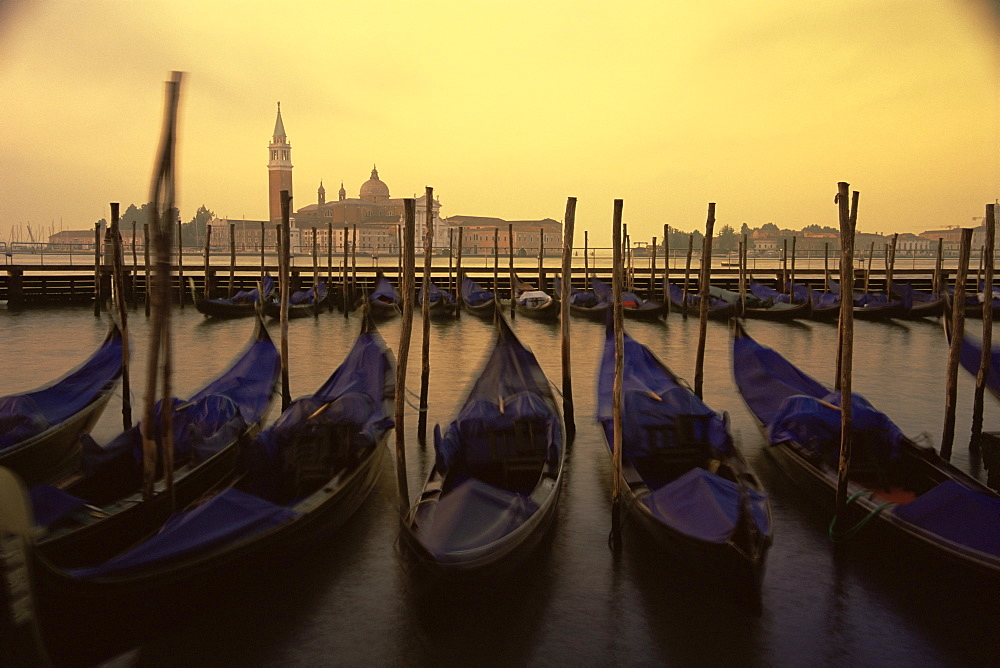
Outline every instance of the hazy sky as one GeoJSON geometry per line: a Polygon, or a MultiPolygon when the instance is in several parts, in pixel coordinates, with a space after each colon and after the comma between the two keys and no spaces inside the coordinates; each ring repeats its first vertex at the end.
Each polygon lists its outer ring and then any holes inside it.
{"type": "Polygon", "coordinates": [[[163,107],[164,82],[172,69],[184,71],[177,194],[185,222],[202,203],[220,215],[260,220],[267,215],[267,150],[278,100],[293,149],[295,208],[314,203],[321,178],[331,199],[342,182],[353,198],[375,164],[394,197],[411,196],[432,185],[446,214],[526,219],[563,218],[567,196],[578,197],[577,226],[599,241],[608,240],[613,200],[621,197],[633,240],[659,235],[665,222],[684,230],[703,229],[708,202],[717,202],[717,224],[837,225],[836,182],[844,180],[861,192],[859,226],[862,231],[903,232],[969,223],[1000,195],[1000,13],[995,0],[847,0],[817,3],[800,0],[613,0],[405,0],[253,1],[0,0],[0,240],[9,240],[11,225],[82,229],[109,215],[108,202],[146,202],[163,107]]]}

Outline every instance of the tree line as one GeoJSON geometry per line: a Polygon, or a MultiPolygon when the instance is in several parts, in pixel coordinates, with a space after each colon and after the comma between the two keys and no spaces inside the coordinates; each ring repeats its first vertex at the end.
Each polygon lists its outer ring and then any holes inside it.
{"type": "MultiPolygon", "coordinates": [[[[204,244],[207,223],[215,217],[215,213],[202,204],[190,221],[181,224],[181,238],[183,246],[200,246],[204,244]]],[[[119,228],[123,236],[135,224],[137,234],[141,237],[143,230],[143,225],[150,221],[150,202],[137,206],[131,203],[119,218],[119,228]]],[[[170,218],[175,221],[180,219],[180,212],[175,208],[170,218]]],[[[103,218],[94,223],[98,224],[107,225],[108,221],[103,218]]]]}

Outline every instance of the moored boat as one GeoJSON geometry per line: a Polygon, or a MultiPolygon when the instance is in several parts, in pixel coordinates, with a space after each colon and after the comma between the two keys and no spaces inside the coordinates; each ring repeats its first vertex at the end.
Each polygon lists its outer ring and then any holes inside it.
{"type": "MultiPolygon", "coordinates": [[[[624,316],[628,318],[649,321],[656,321],[665,314],[665,305],[658,301],[650,299],[644,299],[632,291],[623,291],[622,296],[623,310],[624,316]]],[[[591,285],[599,300],[609,304],[613,302],[611,286],[597,278],[591,278],[591,285]]]]}
{"type": "MultiPolygon", "coordinates": [[[[885,547],[884,538],[897,540],[910,557],[921,555],[962,568],[975,577],[986,577],[985,582],[1000,583],[1000,495],[940,457],[932,448],[919,446],[859,394],[853,394],[851,407],[854,428],[850,467],[848,471],[848,499],[845,516],[852,526],[831,527],[831,534],[868,536],[880,550],[885,547]]],[[[733,372],[737,388],[768,440],[767,449],[785,473],[811,496],[832,509],[837,490],[840,435],[840,392],[832,392],[771,349],[756,342],[737,324],[732,351],[733,372]]]]}
{"type": "Polygon", "coordinates": [[[562,419],[548,383],[534,355],[520,343],[501,313],[497,315],[497,338],[491,354],[458,415],[442,437],[440,426],[434,427],[435,463],[419,496],[412,505],[404,523],[403,535],[420,565],[435,576],[448,579],[495,575],[517,568],[540,543],[554,517],[562,483],[565,446],[562,419]]]}
{"type": "MultiPolygon", "coordinates": [[[[36,548],[61,565],[90,565],[119,551],[161,524],[175,507],[183,507],[232,475],[240,453],[239,445],[258,430],[275,394],[280,368],[278,352],[259,318],[248,346],[225,371],[188,399],[172,399],[173,463],[172,490],[158,482],[150,499],[143,499],[142,422],[136,424],[102,447],[85,434],[81,469],[51,485],[37,485],[31,488],[32,512],[36,522],[36,548]]],[[[157,450],[161,450],[163,404],[155,406],[156,420],[155,438],[157,450]]],[[[162,476],[162,461],[158,452],[157,474],[162,476]]]]}
{"type": "MultiPolygon", "coordinates": [[[[625,334],[624,343],[622,489],[633,516],[664,550],[686,567],[735,585],[751,595],[758,593],[768,549],[773,539],[770,504],[760,482],[735,445],[724,418],[707,406],[650,350],[625,334]]],[[[609,448],[614,451],[613,389],[615,370],[615,345],[613,328],[608,326],[598,381],[598,414],[609,448]]]]}
{"type": "MultiPolygon", "coordinates": [[[[330,310],[330,295],[325,281],[320,280],[316,286],[294,292],[289,296],[288,318],[298,318],[316,315],[323,310],[330,310]]],[[[266,316],[276,319],[280,318],[280,300],[270,300],[265,303],[263,310],[266,316]]]]}
{"type": "Polygon", "coordinates": [[[525,283],[515,276],[515,313],[534,319],[552,322],[558,320],[560,312],[560,301],[556,298],[530,284],[525,283]]]}
{"type": "Polygon", "coordinates": [[[382,319],[392,317],[401,313],[402,299],[397,290],[388,280],[381,270],[377,272],[374,287],[367,301],[371,318],[382,319]]]}
{"type": "MultiPolygon", "coordinates": [[[[686,310],[688,314],[698,315],[700,307],[700,294],[689,292],[685,303],[683,287],[671,283],[667,285],[668,295],[675,312],[682,313],[686,310]]],[[[725,320],[738,315],[739,304],[728,302],[715,295],[709,294],[707,317],[711,319],[725,320]]]]}
{"type": "MultiPolygon", "coordinates": [[[[432,319],[451,319],[455,317],[457,313],[457,306],[455,298],[450,292],[441,288],[432,282],[429,282],[428,298],[429,296],[428,313],[432,319]]],[[[422,305],[424,294],[422,286],[418,294],[418,305],[422,305]]]]}
{"type": "MultiPolygon", "coordinates": [[[[141,633],[139,620],[152,615],[182,615],[197,604],[210,604],[213,590],[246,586],[264,577],[275,560],[292,561],[309,544],[340,526],[359,508],[374,487],[385,458],[384,442],[390,429],[395,365],[391,354],[368,320],[346,359],[315,394],[298,399],[250,445],[247,472],[235,485],[209,495],[170,517],[159,532],[109,560],[86,568],[60,568],[32,545],[30,522],[14,526],[0,518],[0,529],[24,537],[43,638],[57,660],[77,662],[94,650],[95,637],[130,646],[130,634],[141,633]]],[[[11,496],[9,487],[1,492],[6,500],[11,496]]],[[[30,510],[22,503],[21,517],[30,510]]]]}
{"type": "Polygon", "coordinates": [[[460,287],[463,307],[469,313],[485,319],[492,319],[497,308],[496,298],[492,291],[483,289],[477,282],[466,276],[461,279],[460,287]]]}
{"type": "Polygon", "coordinates": [[[101,345],[89,358],[60,378],[42,387],[26,392],[0,397],[0,465],[11,469],[29,484],[55,481],[79,467],[80,451],[79,435],[91,429],[100,417],[121,377],[122,369],[122,336],[118,326],[112,325],[101,345]]]}
{"type": "Polygon", "coordinates": [[[226,318],[249,317],[255,314],[259,305],[267,301],[275,290],[276,284],[275,279],[268,274],[261,278],[260,286],[249,290],[240,291],[228,298],[207,298],[195,289],[193,279],[189,279],[189,284],[193,300],[197,310],[207,316],[219,318],[226,318]]]}

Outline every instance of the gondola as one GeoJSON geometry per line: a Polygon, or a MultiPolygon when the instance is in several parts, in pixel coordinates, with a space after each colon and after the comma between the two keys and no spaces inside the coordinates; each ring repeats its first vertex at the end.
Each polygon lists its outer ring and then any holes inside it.
{"type": "Polygon", "coordinates": [[[840,308],[840,297],[839,293],[831,292],[821,292],[810,289],[810,298],[812,307],[809,319],[826,322],[836,322],[839,320],[840,308]]]}
{"type": "Polygon", "coordinates": [[[388,281],[381,270],[376,273],[375,285],[367,300],[371,317],[377,319],[384,319],[401,314],[402,299],[395,287],[388,281]]]}
{"type": "Polygon", "coordinates": [[[469,313],[485,319],[492,319],[497,309],[495,296],[493,292],[482,288],[478,283],[467,277],[463,277],[460,286],[463,307],[469,313]]]}
{"type": "MultiPolygon", "coordinates": [[[[685,313],[685,307],[688,314],[698,315],[700,306],[700,295],[690,292],[687,296],[687,301],[685,305],[683,288],[671,283],[667,285],[669,299],[676,313],[685,313]]],[[[737,315],[739,308],[739,303],[731,303],[710,294],[708,303],[707,318],[726,320],[737,315]]]]}
{"type": "MultiPolygon", "coordinates": [[[[593,290],[581,290],[570,286],[569,311],[571,316],[579,317],[598,322],[605,322],[610,305],[608,302],[601,301],[593,290]]],[[[560,278],[555,278],[555,287],[557,294],[561,294],[561,287],[560,278]]]]}
{"type": "MultiPolygon", "coordinates": [[[[622,293],[623,313],[626,318],[648,321],[656,321],[665,314],[665,305],[659,301],[643,299],[633,292],[626,291],[622,293]]],[[[610,285],[596,278],[591,278],[591,284],[595,293],[602,302],[612,303],[613,299],[610,285]]]]}
{"type": "Polygon", "coordinates": [[[946,301],[945,296],[935,293],[931,293],[919,290],[913,288],[908,280],[906,283],[893,283],[893,293],[903,301],[906,310],[905,315],[906,319],[935,318],[944,314],[946,301]]]}
{"type": "MultiPolygon", "coordinates": [[[[716,584],[720,579],[748,594],[758,593],[768,549],[772,541],[772,524],[769,500],[758,478],[733,442],[726,419],[709,409],[655,354],[625,333],[624,340],[622,491],[633,516],[667,553],[692,570],[711,573],[716,584]]],[[[615,344],[613,327],[608,325],[598,382],[598,414],[609,448],[614,451],[613,389],[615,370],[615,344]]]]}
{"type": "MultiPolygon", "coordinates": [[[[266,578],[269,565],[279,559],[290,563],[306,546],[342,525],[372,492],[385,460],[385,440],[393,425],[391,414],[395,372],[394,358],[366,316],[361,333],[343,363],[314,394],[299,398],[249,445],[247,471],[236,484],[197,501],[170,517],[159,532],[107,561],[85,568],[61,568],[32,546],[28,545],[42,635],[60,659],[69,656],[76,662],[93,643],[92,636],[125,634],[141,626],[132,617],[142,618],[152,612],[181,614],[197,603],[211,603],[211,591],[223,582],[232,590],[266,578]]],[[[23,525],[13,529],[28,538],[32,528],[23,525]]]]}
{"type": "MultiPolygon", "coordinates": [[[[799,291],[795,292],[798,301],[790,301],[787,295],[765,285],[751,281],[749,294],[747,294],[742,314],[745,318],[770,320],[775,321],[789,321],[797,319],[808,318],[811,312],[811,305],[807,297],[799,291]]],[[[713,292],[727,301],[739,301],[739,293],[732,291],[712,287],[713,292]]]]}
{"type": "MultiPolygon", "coordinates": [[[[457,306],[455,298],[452,294],[447,291],[442,289],[433,282],[429,282],[429,296],[428,313],[432,319],[452,319],[456,317],[457,311],[457,306]]],[[[418,305],[422,305],[424,296],[423,286],[421,288],[418,295],[418,305]]]]}
{"type": "Polygon", "coordinates": [[[498,331],[493,351],[459,413],[442,438],[440,426],[434,427],[435,461],[423,489],[407,515],[402,534],[419,566],[435,581],[504,574],[520,565],[541,541],[554,517],[563,477],[565,446],[562,419],[548,383],[533,353],[521,344],[500,312],[496,319],[498,331]]]}
{"type": "Polygon", "coordinates": [[[105,408],[120,378],[122,371],[122,335],[117,326],[112,325],[101,345],[89,358],[60,378],[44,386],[31,391],[0,397],[0,465],[12,469],[30,485],[59,479],[77,468],[80,458],[79,435],[92,429],[105,408]]]}
{"type": "MultiPolygon", "coordinates": [[[[138,423],[102,447],[85,434],[81,470],[55,483],[30,488],[39,550],[62,565],[85,565],[99,561],[132,543],[139,536],[162,523],[175,507],[183,507],[233,474],[240,452],[239,444],[257,432],[272,401],[279,378],[279,353],[259,318],[249,344],[231,366],[186,401],[174,397],[172,421],[174,465],[172,493],[158,483],[151,498],[143,501],[142,433],[138,423]]],[[[159,451],[162,408],[160,401],[157,406],[157,447],[159,451]]],[[[158,453],[158,477],[162,475],[162,460],[158,453]]]]}
{"type": "MultiPolygon", "coordinates": [[[[289,298],[288,315],[289,319],[313,316],[324,310],[330,310],[330,295],[326,282],[320,280],[315,289],[311,287],[307,289],[293,292],[289,298]]],[[[276,319],[280,319],[280,300],[273,299],[264,303],[263,311],[266,316],[276,319]]]]}
{"type": "Polygon", "coordinates": [[[258,303],[267,301],[271,296],[276,286],[274,278],[266,274],[261,280],[262,289],[255,288],[238,292],[230,298],[205,298],[204,294],[200,294],[195,288],[193,279],[189,279],[189,284],[195,306],[198,311],[209,317],[224,318],[251,317],[256,313],[258,303]]]}
{"type": "MultiPolygon", "coordinates": [[[[896,539],[913,558],[919,553],[960,566],[975,578],[986,577],[982,582],[1000,582],[1000,495],[941,458],[932,448],[918,446],[860,395],[851,397],[854,432],[848,480],[848,502],[845,526],[830,526],[833,535],[868,534],[877,550],[886,548],[885,538],[896,539]]],[[[781,469],[812,496],[832,509],[837,490],[840,431],[840,392],[832,392],[771,349],[757,343],[737,324],[732,351],[733,372],[738,390],[768,439],[767,451],[773,455],[781,469]]]]}
{"type": "MultiPolygon", "coordinates": [[[[853,314],[856,319],[873,321],[874,320],[898,319],[906,317],[907,309],[903,300],[889,299],[884,295],[859,291],[853,291],[853,314]]],[[[831,278],[829,285],[831,292],[840,293],[840,284],[831,278]]]]}
{"type": "Polygon", "coordinates": [[[515,275],[515,310],[517,314],[534,319],[551,322],[558,321],[560,312],[560,303],[559,299],[550,295],[530,284],[523,282],[515,275]]]}

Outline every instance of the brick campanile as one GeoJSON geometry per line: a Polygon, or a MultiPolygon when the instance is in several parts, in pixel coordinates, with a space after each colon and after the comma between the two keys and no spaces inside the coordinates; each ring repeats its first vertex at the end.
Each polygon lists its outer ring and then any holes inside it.
{"type": "Polygon", "coordinates": [[[280,102],[278,102],[277,116],[272,140],[268,147],[269,151],[268,171],[269,175],[269,218],[272,223],[281,223],[281,209],[280,192],[287,189],[290,197],[293,193],[292,179],[291,146],[288,141],[283,124],[280,109],[280,102]]]}

